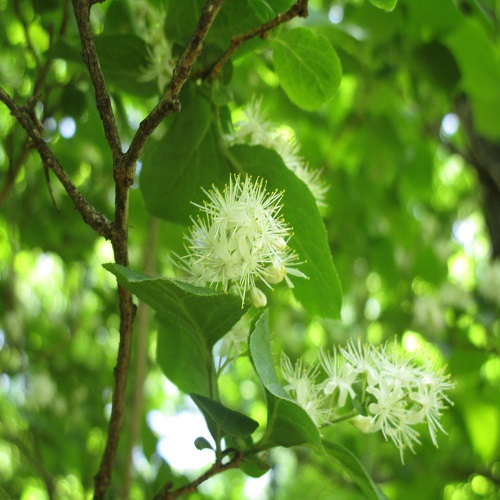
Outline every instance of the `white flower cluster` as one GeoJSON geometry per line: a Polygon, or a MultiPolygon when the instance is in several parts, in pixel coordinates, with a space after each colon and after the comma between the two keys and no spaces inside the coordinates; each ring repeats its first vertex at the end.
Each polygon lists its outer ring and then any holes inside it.
{"type": "Polygon", "coordinates": [[[264,307],[267,303],[266,294],[255,285],[260,281],[270,288],[284,279],[290,287],[294,287],[287,274],[304,277],[305,275],[293,267],[298,264],[298,257],[287,244],[292,232],[280,215],[282,193],[276,191],[268,193],[263,179],[254,181],[248,176],[242,181],[239,176],[232,176],[222,192],[215,188],[205,193],[209,200],[202,205],[197,205],[205,215],[203,218],[199,216],[186,236],[186,255],[181,258],[180,266],[189,273],[189,280],[196,285],[211,286],[240,295],[243,304],[248,293],[255,307],[264,307]]]}
{"type": "Polygon", "coordinates": [[[321,179],[319,170],[312,170],[307,164],[304,158],[299,155],[297,143],[267,120],[267,112],[262,109],[262,99],[253,99],[250,103],[243,111],[247,119],[235,124],[236,128],[227,139],[230,144],[237,144],[260,145],[276,151],[282,158],[286,166],[300,179],[306,184],[313,195],[318,206],[326,206],[325,197],[329,187],[321,179]]]}
{"type": "Polygon", "coordinates": [[[370,345],[363,345],[350,342],[346,348],[333,349],[333,354],[320,353],[320,364],[327,377],[318,384],[316,377],[319,371],[319,367],[304,368],[300,360],[294,369],[286,355],[282,357],[281,367],[284,379],[290,384],[285,388],[309,414],[316,425],[329,424],[348,419],[361,430],[365,432],[382,431],[386,440],[390,438],[399,449],[403,462],[403,452],[407,447],[414,453],[414,443],[419,443],[419,434],[414,426],[421,423],[427,423],[432,442],[437,446],[436,431],[446,432],[440,422],[442,411],[450,401],[446,394],[453,386],[448,377],[430,365],[419,366],[389,347],[378,349],[370,345]]]}

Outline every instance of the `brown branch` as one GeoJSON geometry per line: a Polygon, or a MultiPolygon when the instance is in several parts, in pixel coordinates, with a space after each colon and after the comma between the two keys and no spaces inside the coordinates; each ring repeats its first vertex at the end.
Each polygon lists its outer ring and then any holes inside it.
{"type": "Polygon", "coordinates": [[[82,48],[81,53],[83,59],[87,67],[94,89],[97,108],[104,127],[104,132],[112,153],[114,166],[116,166],[122,157],[121,144],[114,114],[99,60],[92,33],[90,22],[90,8],[94,2],[90,0],[72,0],[75,15],[80,35],[82,48]]]}
{"type": "Polygon", "coordinates": [[[264,38],[269,31],[282,24],[287,22],[296,17],[308,17],[308,0],[297,0],[295,4],[290,7],[287,11],[278,15],[273,19],[242,34],[238,35],[232,37],[230,47],[224,53],[212,66],[201,72],[198,76],[203,79],[214,80],[219,74],[223,67],[241,45],[250,39],[259,36],[264,38]]]}
{"type": "Polygon", "coordinates": [[[164,487],[154,498],[154,500],[171,500],[190,493],[193,493],[197,490],[198,486],[215,475],[230,469],[237,468],[239,467],[244,457],[243,453],[237,451],[232,460],[225,464],[218,462],[212,465],[212,467],[205,473],[195,480],[188,484],[175,490],[171,491],[172,483],[167,483],[164,487]]]}
{"type": "MultiPolygon", "coordinates": [[[[116,187],[115,198],[115,216],[112,243],[116,263],[128,266],[128,211],[129,189],[133,182],[135,171],[135,163],[147,139],[165,117],[172,113],[180,110],[179,94],[201,52],[207,33],[222,5],[224,0],[208,0],[203,8],[193,36],[175,68],[173,76],[166,93],[162,99],[140,125],[126,154],[114,153],[114,175],[116,187]]],[[[122,287],[118,286],[120,314],[120,341],[117,362],[114,373],[115,387],[113,392],[112,411],[109,424],[106,444],[100,468],[95,478],[94,500],[101,499],[105,496],[111,477],[112,468],[122,427],[126,385],[132,342],[132,330],[135,314],[135,307],[130,293],[122,287]]],[[[79,27],[81,33],[83,50],[90,52],[85,57],[97,67],[90,64],[89,69],[93,78],[99,80],[102,76],[90,31],[88,16],[90,11],[89,2],[82,0],[73,0],[78,24],[83,23],[83,28],[79,27]]],[[[108,106],[109,100],[103,79],[102,84],[97,81],[95,85],[97,99],[98,91],[106,93],[106,98],[99,104],[107,136],[115,136],[109,133],[105,118],[110,120],[110,126],[116,127],[110,104],[107,112],[102,113],[103,106],[108,106]]]]}
{"type": "Polygon", "coordinates": [[[88,202],[72,182],[69,176],[63,168],[54,154],[43,138],[41,132],[41,126],[36,120],[31,109],[17,105],[7,92],[0,86],[0,100],[10,109],[11,113],[25,129],[34,147],[38,152],[42,160],[44,166],[52,170],[59,180],[73,202],[73,205],[80,214],[85,222],[99,234],[107,239],[111,239],[112,233],[112,227],[111,222],[88,202]]]}
{"type": "Polygon", "coordinates": [[[202,9],[198,23],[191,39],[174,69],[172,79],[165,94],[161,100],[150,113],[141,123],[124,158],[124,165],[129,166],[137,160],[147,139],[162,121],[164,119],[172,113],[180,111],[179,95],[182,88],[189,77],[195,62],[200,55],[202,50],[204,41],[213,22],[225,0],[207,0],[202,9]]]}

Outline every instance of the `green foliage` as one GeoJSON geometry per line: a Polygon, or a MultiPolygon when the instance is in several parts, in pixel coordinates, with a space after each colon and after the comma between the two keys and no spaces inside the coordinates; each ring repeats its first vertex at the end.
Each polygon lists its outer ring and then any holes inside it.
{"type": "Polygon", "coordinates": [[[272,43],[273,51],[273,62],[282,87],[292,102],[300,108],[311,111],[319,108],[335,94],[340,84],[342,72],[340,61],[335,51],[326,37],[316,34],[313,30],[306,28],[295,28],[274,38],[272,43]]]}
{"type": "MultiPolygon", "coordinates": [[[[212,82],[204,76],[237,36],[274,19],[293,5],[293,0],[226,0],[210,31],[180,98],[181,111],[165,119],[145,143],[130,196],[128,231],[129,268],[103,263],[113,260],[111,245],[86,225],[48,164],[45,169],[33,143],[5,105],[0,108],[0,498],[89,498],[106,443],[120,333],[115,280],[156,312],[148,323],[139,309],[124,407],[124,422],[108,497],[123,498],[130,479],[130,498],[153,498],[168,480],[181,486],[210,467],[210,462],[193,464],[200,455],[228,459],[234,450],[242,453],[240,471],[228,471],[207,481],[192,498],[244,498],[246,476],[263,477],[272,468],[273,481],[261,498],[488,498],[496,494],[499,449],[499,305],[488,256],[498,257],[498,181],[495,172],[500,131],[500,70],[497,38],[500,3],[432,0],[309,1],[307,19],[296,18],[240,45],[212,82]],[[305,410],[290,397],[279,374],[279,352],[313,361],[320,348],[329,349],[353,339],[380,345],[399,336],[404,350],[447,368],[456,384],[442,422],[449,435],[440,435],[438,451],[422,432],[422,446],[402,464],[397,451],[378,434],[364,434],[345,422],[319,430],[305,410]],[[308,279],[292,277],[293,295],[280,285],[265,291],[270,308],[256,317],[237,353],[223,350],[228,334],[247,312],[238,296],[197,287],[172,277],[178,273],[168,256],[182,251],[184,233],[212,185],[222,189],[232,173],[265,178],[268,190],[284,191],[281,214],[294,231],[289,241],[308,279]],[[309,187],[292,172],[278,152],[251,144],[230,146],[230,136],[251,99],[260,100],[287,143],[329,186],[325,206],[318,208],[309,187]],[[179,450],[191,453],[193,468],[166,458],[162,444],[186,430],[172,425],[171,416],[189,411],[206,420],[214,442],[199,428],[179,450]],[[134,382],[144,389],[140,411],[132,407],[134,382]],[[129,447],[136,449],[132,477],[126,472],[129,447]],[[445,128],[444,116],[458,118],[458,129],[445,128]],[[142,384],[141,363],[147,372],[142,384]]],[[[22,109],[30,109],[45,140],[82,196],[111,221],[116,210],[112,157],[81,50],[80,36],[69,1],[0,1],[0,85],[22,109]]],[[[168,84],[172,70],[193,33],[205,0],[109,0],[92,5],[91,27],[124,151],[168,84]]]]}

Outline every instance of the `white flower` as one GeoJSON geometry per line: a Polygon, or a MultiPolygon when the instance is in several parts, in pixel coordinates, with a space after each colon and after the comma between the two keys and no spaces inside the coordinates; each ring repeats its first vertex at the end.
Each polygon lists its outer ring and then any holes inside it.
{"type": "Polygon", "coordinates": [[[386,439],[390,438],[400,450],[402,462],[404,449],[408,447],[414,453],[413,443],[419,443],[419,434],[413,425],[427,422],[432,441],[437,447],[436,430],[445,431],[439,421],[443,409],[445,409],[444,401],[451,402],[445,394],[453,386],[443,374],[429,365],[425,366],[416,366],[412,361],[397,352],[396,345],[392,349],[386,346],[384,349],[376,351],[377,366],[376,375],[365,390],[371,397],[367,407],[368,413],[371,417],[372,430],[380,429],[386,439]]]}
{"type": "Polygon", "coordinates": [[[380,429],[386,439],[391,438],[400,451],[402,462],[404,449],[407,445],[414,453],[413,442],[419,443],[417,431],[411,427],[411,422],[407,421],[410,414],[407,409],[408,402],[406,398],[407,394],[402,388],[400,382],[385,378],[382,373],[377,385],[371,385],[367,387],[366,391],[374,396],[375,402],[368,404],[368,410],[372,417],[372,424],[374,429],[380,429]]]}
{"type": "Polygon", "coordinates": [[[500,307],[500,261],[496,261],[490,264],[486,270],[480,278],[478,285],[478,289],[480,294],[485,298],[500,307]]]}
{"type": "Polygon", "coordinates": [[[281,368],[282,376],[289,384],[284,388],[308,414],[315,424],[319,427],[328,421],[332,410],[324,407],[325,399],[322,393],[322,385],[316,384],[315,379],[319,370],[312,365],[306,368],[303,364],[302,359],[299,359],[294,366],[286,355],[282,353],[281,360],[281,368]]]}
{"type": "Polygon", "coordinates": [[[239,144],[260,145],[276,151],[282,158],[286,166],[300,179],[307,185],[319,206],[326,206],[325,197],[328,190],[327,184],[322,181],[320,171],[311,169],[303,158],[298,153],[298,147],[294,139],[290,137],[267,120],[267,111],[262,108],[262,98],[253,98],[243,111],[247,119],[235,123],[235,130],[226,138],[230,144],[239,144]]]}
{"type": "Polygon", "coordinates": [[[337,352],[334,348],[333,356],[320,352],[320,361],[327,375],[324,385],[324,394],[329,395],[338,390],[338,407],[344,407],[348,395],[354,400],[356,395],[352,386],[355,382],[358,374],[351,364],[346,362],[346,358],[337,357],[337,352]]]}
{"type": "Polygon", "coordinates": [[[272,285],[285,280],[289,286],[294,287],[287,274],[305,278],[305,275],[293,267],[298,264],[298,257],[287,244],[292,232],[280,215],[282,193],[276,191],[269,193],[262,178],[253,183],[249,176],[242,181],[238,175],[230,178],[229,183],[222,192],[214,187],[206,193],[208,200],[203,206],[197,205],[204,214],[204,218],[199,216],[186,237],[186,249],[188,253],[181,260],[180,266],[190,274],[189,280],[195,284],[202,286],[208,285],[226,291],[230,291],[240,295],[243,304],[248,293],[255,306],[262,307],[266,305],[267,299],[263,291],[257,288],[256,283],[262,282],[272,290],[272,285]]]}
{"type": "Polygon", "coordinates": [[[352,366],[356,373],[366,377],[370,380],[375,376],[375,361],[374,350],[372,346],[363,346],[359,340],[356,345],[351,339],[346,348],[340,347],[340,352],[342,355],[352,366]]]}
{"type": "Polygon", "coordinates": [[[272,127],[271,123],[267,121],[267,112],[262,109],[262,98],[259,99],[253,98],[246,108],[243,109],[243,113],[245,114],[246,120],[240,121],[235,124],[236,129],[228,139],[231,144],[239,144],[243,143],[251,145],[265,145],[269,142],[269,138],[272,134],[272,127]]]}

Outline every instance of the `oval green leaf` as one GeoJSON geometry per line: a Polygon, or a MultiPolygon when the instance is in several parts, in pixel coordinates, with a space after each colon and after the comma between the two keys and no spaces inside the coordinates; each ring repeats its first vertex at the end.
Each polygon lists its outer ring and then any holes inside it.
{"type": "Polygon", "coordinates": [[[301,108],[309,111],[316,110],[335,94],[340,84],[342,73],[341,63],[335,51],[329,41],[325,36],[317,34],[309,28],[296,28],[282,34],[273,40],[272,44],[274,65],[279,78],[281,86],[292,102],[301,108]]]}
{"type": "Polygon", "coordinates": [[[190,394],[190,396],[203,414],[207,423],[208,428],[216,440],[226,435],[239,437],[248,436],[254,432],[259,426],[258,422],[243,414],[228,408],[219,402],[198,394],[190,394]]]}

